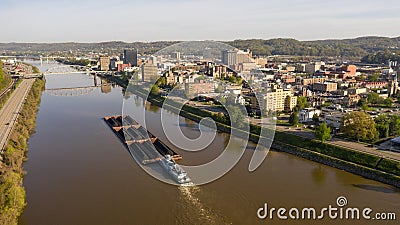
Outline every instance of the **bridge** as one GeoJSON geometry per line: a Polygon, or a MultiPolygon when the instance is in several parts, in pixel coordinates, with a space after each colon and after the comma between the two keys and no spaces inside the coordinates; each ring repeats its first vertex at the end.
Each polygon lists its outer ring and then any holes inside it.
{"type": "Polygon", "coordinates": [[[45,75],[56,75],[73,74],[88,73],[88,72],[84,66],[76,65],[65,65],[61,66],[58,66],[47,69],[45,72],[41,73],[20,74],[18,74],[12,75],[13,78],[22,78],[26,79],[35,78],[40,78],[44,76],[45,75]],[[82,70],[85,69],[84,71],[82,70]]]}
{"type": "Polygon", "coordinates": [[[41,60],[42,62],[43,58],[45,60],[53,60],[60,59],[64,59],[67,57],[51,56],[46,56],[28,55],[18,55],[10,56],[0,55],[0,58],[11,59],[15,58],[16,59],[28,59],[41,60]]]}
{"type": "Polygon", "coordinates": [[[94,80],[94,85],[92,86],[75,87],[57,88],[46,88],[44,92],[54,96],[65,96],[63,97],[72,96],[80,96],[88,94],[94,91],[95,89],[100,88],[103,93],[107,93],[111,91],[111,87],[112,83],[101,83],[99,86],[97,83],[96,77],[94,80]]]}
{"type": "Polygon", "coordinates": [[[88,94],[94,91],[99,86],[87,86],[85,87],[79,87],[63,88],[59,88],[45,89],[45,91],[44,92],[54,96],[65,96],[63,97],[72,96],[80,96],[88,94]]]}

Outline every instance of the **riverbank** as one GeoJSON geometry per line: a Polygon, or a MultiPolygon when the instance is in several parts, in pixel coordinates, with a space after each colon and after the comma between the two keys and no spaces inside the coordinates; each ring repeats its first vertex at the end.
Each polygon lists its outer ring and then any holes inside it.
{"type": "Polygon", "coordinates": [[[0,61],[0,109],[1,109],[9,97],[10,95],[17,85],[12,79],[10,75],[4,73],[2,66],[3,67],[2,61],[0,61]]]}
{"type": "Polygon", "coordinates": [[[23,177],[24,175],[23,164],[26,159],[27,143],[30,136],[34,133],[36,116],[41,99],[41,94],[45,87],[45,80],[44,79],[36,79],[30,90],[28,95],[20,112],[16,123],[11,134],[9,142],[3,154],[0,163],[0,224],[18,224],[18,218],[22,212],[26,204],[25,197],[25,191],[23,185],[23,177]]]}
{"type": "MultiPolygon", "coordinates": [[[[275,135],[271,150],[284,152],[333,167],[374,180],[389,184],[396,187],[400,187],[400,163],[393,160],[368,154],[350,149],[333,145],[327,143],[323,143],[317,140],[308,140],[285,132],[275,131],[275,135]]],[[[146,99],[153,104],[167,109],[193,121],[198,122],[205,117],[209,117],[213,118],[219,131],[223,132],[230,133],[232,128],[224,121],[222,121],[220,115],[193,107],[185,104],[181,109],[175,105],[167,104],[163,105],[165,98],[158,96],[147,96],[147,92],[138,88],[132,89],[130,91],[137,95],[146,99]]],[[[259,143],[259,139],[267,137],[260,137],[261,127],[253,124],[250,127],[250,134],[240,130],[238,133],[244,137],[248,135],[250,142],[259,143]]],[[[106,77],[126,89],[128,85],[128,81],[115,77],[106,77]]]]}

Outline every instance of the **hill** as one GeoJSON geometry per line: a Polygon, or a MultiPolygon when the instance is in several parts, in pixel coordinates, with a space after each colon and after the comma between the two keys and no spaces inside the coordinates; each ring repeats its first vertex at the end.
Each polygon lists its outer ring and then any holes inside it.
{"type": "MultiPolygon", "coordinates": [[[[240,49],[251,49],[254,55],[287,55],[310,56],[331,56],[329,57],[359,58],[379,52],[388,51],[396,51],[400,50],[400,37],[392,38],[384,37],[368,36],[351,39],[333,40],[300,41],[295,39],[280,38],[265,40],[259,39],[239,40],[229,41],[224,43],[231,45],[240,49]]],[[[76,43],[72,42],[68,43],[0,43],[0,52],[6,53],[45,54],[52,52],[63,52],[67,54],[73,52],[99,52],[99,51],[112,53],[119,52],[126,48],[135,48],[139,50],[139,53],[151,54],[173,44],[178,43],[178,41],[139,42],[128,43],[119,41],[109,41],[111,42],[91,43],[76,43]]]]}

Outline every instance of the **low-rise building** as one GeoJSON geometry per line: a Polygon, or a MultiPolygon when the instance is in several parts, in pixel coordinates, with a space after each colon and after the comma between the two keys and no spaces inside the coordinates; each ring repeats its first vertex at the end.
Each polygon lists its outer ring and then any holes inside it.
{"type": "Polygon", "coordinates": [[[329,126],[337,130],[339,130],[341,126],[342,118],[344,117],[344,113],[340,112],[336,112],[332,113],[326,114],[324,116],[324,122],[329,126]]]}
{"type": "Polygon", "coordinates": [[[301,84],[304,85],[313,85],[315,83],[322,83],[326,81],[327,79],[327,77],[325,76],[311,76],[313,77],[304,78],[301,80],[301,84]]]}
{"type": "Polygon", "coordinates": [[[337,89],[337,83],[329,82],[325,82],[323,83],[314,83],[313,87],[314,89],[314,91],[325,92],[329,92],[336,91],[337,89]]]}
{"type": "Polygon", "coordinates": [[[118,72],[122,72],[127,68],[131,67],[131,64],[117,64],[117,70],[118,72]]]}
{"type": "Polygon", "coordinates": [[[383,81],[379,82],[366,82],[362,85],[366,88],[371,89],[379,88],[383,88],[388,86],[388,82],[386,81],[383,81]]]}
{"type": "Polygon", "coordinates": [[[320,110],[313,108],[305,108],[301,110],[300,110],[298,114],[299,120],[302,123],[310,122],[313,121],[314,114],[315,115],[319,116],[321,114],[321,110],[320,110]]]}
{"type": "Polygon", "coordinates": [[[235,97],[235,104],[245,105],[246,102],[244,97],[241,95],[239,95],[235,97]]]}
{"type": "Polygon", "coordinates": [[[367,93],[367,88],[349,88],[348,90],[348,94],[351,95],[357,95],[355,94],[359,95],[357,94],[367,93]]]}
{"type": "Polygon", "coordinates": [[[201,94],[205,94],[209,93],[214,92],[214,83],[212,82],[203,82],[201,81],[197,83],[185,83],[185,93],[187,97],[193,97],[196,95],[201,94]]]}

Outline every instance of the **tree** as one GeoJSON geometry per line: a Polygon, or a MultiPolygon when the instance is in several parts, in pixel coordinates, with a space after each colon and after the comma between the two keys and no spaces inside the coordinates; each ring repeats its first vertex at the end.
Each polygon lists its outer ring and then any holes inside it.
{"type": "Polygon", "coordinates": [[[229,82],[232,83],[236,83],[237,81],[236,77],[234,76],[230,76],[228,79],[229,82]]]}
{"type": "Polygon", "coordinates": [[[361,107],[362,110],[365,111],[368,109],[368,105],[365,99],[360,99],[357,104],[357,106],[361,107]]]}
{"type": "Polygon", "coordinates": [[[381,103],[383,99],[379,96],[379,94],[375,92],[372,92],[368,94],[367,99],[369,103],[374,104],[379,104],[381,103]]]}
{"type": "Polygon", "coordinates": [[[368,78],[369,81],[373,82],[377,82],[379,79],[380,74],[379,73],[375,73],[371,75],[368,77],[368,78]]]}
{"type": "Polygon", "coordinates": [[[390,118],[389,127],[389,134],[392,136],[399,135],[400,133],[400,116],[398,115],[394,115],[390,118]]]}
{"type": "Polygon", "coordinates": [[[215,92],[218,93],[222,93],[224,90],[222,86],[223,85],[219,85],[217,86],[219,87],[215,88],[215,92]]]}
{"type": "Polygon", "coordinates": [[[157,85],[153,85],[150,92],[151,95],[158,95],[159,93],[159,87],[157,85]]]}
{"type": "Polygon", "coordinates": [[[226,98],[222,96],[221,95],[218,99],[218,101],[222,104],[220,105],[225,105],[227,102],[226,98]]]}
{"type": "Polygon", "coordinates": [[[360,140],[365,141],[370,141],[374,140],[376,132],[375,123],[374,121],[369,114],[365,113],[366,112],[354,111],[356,112],[346,113],[342,119],[341,130],[345,135],[349,137],[357,140],[360,141],[360,140]]]}
{"type": "Polygon", "coordinates": [[[315,134],[317,139],[322,141],[323,142],[331,138],[331,130],[327,125],[326,123],[323,123],[316,129],[315,134]]]}
{"type": "Polygon", "coordinates": [[[385,106],[390,108],[391,106],[392,108],[393,103],[393,99],[389,97],[387,98],[383,101],[383,103],[385,106]]]}
{"type": "Polygon", "coordinates": [[[238,85],[242,84],[243,81],[241,77],[231,76],[228,78],[228,81],[231,83],[238,84],[238,85]]]}
{"type": "Polygon", "coordinates": [[[390,123],[388,116],[386,114],[382,114],[375,118],[376,130],[377,130],[379,134],[379,138],[387,138],[389,135],[389,121],[390,123]]]}
{"type": "Polygon", "coordinates": [[[0,86],[1,84],[4,80],[4,78],[2,66],[3,66],[2,61],[0,61],[0,86]]]}
{"type": "Polygon", "coordinates": [[[302,96],[299,96],[297,99],[297,106],[298,110],[304,109],[306,106],[307,102],[307,98],[302,96]]]}
{"type": "Polygon", "coordinates": [[[245,124],[244,122],[245,118],[245,113],[241,110],[240,106],[236,105],[228,104],[227,107],[226,107],[229,114],[228,116],[227,114],[228,119],[230,120],[233,127],[239,128],[243,128],[245,124]]]}
{"type": "Polygon", "coordinates": [[[290,116],[289,121],[290,125],[294,126],[298,124],[299,122],[298,112],[295,110],[290,116]]]}
{"type": "Polygon", "coordinates": [[[319,123],[319,115],[315,113],[312,118],[312,120],[315,126],[316,125],[319,123]]]}
{"type": "Polygon", "coordinates": [[[167,84],[167,78],[165,76],[161,76],[157,81],[156,84],[157,86],[162,88],[166,86],[167,84]]]}

